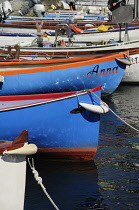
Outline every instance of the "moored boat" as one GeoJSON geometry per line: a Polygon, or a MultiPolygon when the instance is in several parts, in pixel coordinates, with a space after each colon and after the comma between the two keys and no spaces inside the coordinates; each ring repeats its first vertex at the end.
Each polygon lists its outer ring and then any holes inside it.
{"type": "Polygon", "coordinates": [[[32,46],[32,43],[36,42],[34,41],[37,40],[37,35],[29,33],[2,33],[4,32],[0,33],[0,46],[3,47],[11,45],[13,45],[13,46],[18,44],[20,46],[32,46]]]}
{"type": "MultiPolygon", "coordinates": [[[[52,44],[48,47],[49,46],[37,47],[39,46],[26,47],[20,47],[20,55],[32,55],[36,54],[45,53],[48,55],[54,55],[52,56],[59,55],[64,55],[69,56],[78,55],[82,56],[83,55],[91,55],[106,54],[124,51],[125,50],[133,50],[139,47],[139,40],[127,41],[122,42],[111,40],[108,41],[103,43],[103,41],[99,42],[87,42],[87,39],[86,41],[78,42],[66,42],[64,46],[60,44],[58,38],[55,43],[55,44],[49,43],[52,44]]],[[[1,53],[6,53],[7,55],[7,50],[8,49],[0,47],[1,53]]]]}
{"type": "Polygon", "coordinates": [[[32,61],[4,62],[0,62],[1,70],[0,68],[1,81],[0,83],[1,87],[0,91],[0,95],[8,95],[42,93],[59,92],[79,90],[88,89],[94,88],[99,85],[102,85],[102,90],[103,94],[111,94],[117,88],[121,81],[126,67],[125,61],[128,55],[128,51],[108,55],[104,55],[96,58],[92,57],[84,58],[77,58],[69,59],[61,59],[55,60],[51,59],[44,62],[46,66],[40,67],[35,66],[37,63],[38,65],[43,64],[43,61],[37,62],[34,61],[34,66],[32,61]],[[78,60],[75,62],[76,59],[78,60]]]}
{"type": "MultiPolygon", "coordinates": [[[[28,20],[28,17],[24,17],[24,19],[14,20],[10,19],[5,21],[4,23],[0,23],[1,30],[0,31],[4,33],[8,32],[17,33],[22,33],[20,32],[27,33],[36,33],[36,23],[39,23],[43,20],[33,20],[33,18],[28,20]]],[[[89,29],[93,31],[97,30],[99,26],[103,25],[112,29],[113,28],[118,30],[120,26],[113,22],[99,21],[83,21],[79,20],[77,21],[73,21],[72,23],[76,25],[76,27],[80,28],[81,30],[85,30],[89,29]]],[[[42,32],[53,31],[55,30],[56,25],[63,23],[68,23],[72,22],[70,20],[62,21],[56,21],[49,20],[51,21],[44,20],[43,23],[42,28],[42,32]]],[[[139,26],[139,21],[134,21],[128,25],[130,27],[128,28],[134,27],[134,28],[139,26]]],[[[125,28],[125,26],[123,23],[120,27],[125,28]]]]}
{"type": "Polygon", "coordinates": [[[17,134],[20,131],[24,128],[28,129],[29,133],[29,143],[37,144],[38,151],[44,153],[48,158],[55,159],[77,159],[92,160],[97,150],[98,145],[99,135],[100,113],[105,113],[109,110],[106,104],[102,104],[100,101],[101,95],[101,86],[100,86],[91,90],[48,94],[41,94],[9,96],[0,96],[0,113],[1,117],[0,122],[0,130],[1,128],[0,138],[5,140],[6,139],[12,140],[17,134]],[[5,131],[8,129],[8,132],[5,131]]]}
{"type": "MultiPolygon", "coordinates": [[[[12,210],[18,209],[23,210],[24,208],[25,184],[26,186],[26,156],[29,155],[37,153],[37,149],[36,145],[30,144],[28,144],[28,132],[27,130],[23,130],[19,136],[19,134],[18,130],[17,133],[18,138],[17,136],[13,137],[16,139],[10,138],[11,141],[7,140],[6,138],[0,141],[0,165],[1,169],[0,178],[0,184],[2,192],[0,198],[0,203],[1,209],[7,210],[11,209],[12,210]]],[[[9,131],[5,130],[6,134],[7,133],[9,131]]]]}

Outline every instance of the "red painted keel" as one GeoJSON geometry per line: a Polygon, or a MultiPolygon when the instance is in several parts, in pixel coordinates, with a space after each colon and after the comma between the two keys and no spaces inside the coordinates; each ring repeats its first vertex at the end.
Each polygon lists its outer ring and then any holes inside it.
{"type": "Polygon", "coordinates": [[[94,157],[97,151],[97,148],[84,147],[84,148],[75,147],[73,148],[39,148],[38,153],[40,153],[44,154],[47,158],[52,159],[57,159],[74,160],[94,160],[94,157]]]}

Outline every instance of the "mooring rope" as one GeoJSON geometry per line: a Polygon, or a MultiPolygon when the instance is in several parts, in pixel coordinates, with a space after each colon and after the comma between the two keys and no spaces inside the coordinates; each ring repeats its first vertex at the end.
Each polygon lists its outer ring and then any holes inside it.
{"type": "Polygon", "coordinates": [[[40,185],[43,190],[45,194],[52,204],[56,210],[60,210],[59,209],[54,202],[46,190],[46,189],[43,184],[42,181],[42,179],[39,175],[39,174],[35,168],[34,164],[34,160],[35,159],[31,158],[32,162],[32,165],[29,159],[28,157],[28,162],[33,174],[35,179],[38,183],[39,185],[40,183],[40,185]]]}
{"type": "Polygon", "coordinates": [[[103,99],[101,99],[93,92],[92,92],[104,105],[108,107],[111,112],[119,119],[123,122],[128,126],[134,130],[138,132],[139,132],[139,130],[134,127],[128,123],[115,113],[106,103],[101,100],[103,99]]]}

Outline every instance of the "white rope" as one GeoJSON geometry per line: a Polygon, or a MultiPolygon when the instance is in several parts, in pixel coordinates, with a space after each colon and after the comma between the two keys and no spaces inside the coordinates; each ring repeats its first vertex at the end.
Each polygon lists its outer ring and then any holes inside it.
{"type": "Polygon", "coordinates": [[[128,123],[115,113],[108,105],[104,102],[93,92],[92,92],[104,105],[108,107],[111,112],[119,119],[123,122],[128,126],[134,130],[138,132],[139,132],[139,130],[134,127],[128,123]]]}
{"type": "Polygon", "coordinates": [[[38,172],[36,170],[34,164],[34,160],[35,159],[31,158],[32,162],[32,166],[28,157],[28,162],[33,174],[35,179],[42,188],[45,194],[52,204],[56,210],[60,210],[59,209],[54,202],[46,190],[46,189],[43,184],[42,182],[42,178],[40,177],[38,172]]]}

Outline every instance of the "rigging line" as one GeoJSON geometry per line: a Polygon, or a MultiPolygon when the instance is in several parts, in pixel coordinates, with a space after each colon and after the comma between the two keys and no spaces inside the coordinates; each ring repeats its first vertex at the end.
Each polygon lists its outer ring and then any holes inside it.
{"type": "Polygon", "coordinates": [[[111,112],[119,119],[123,122],[128,126],[134,130],[138,132],[139,132],[139,130],[134,127],[128,123],[115,113],[108,105],[104,102],[93,92],[92,92],[104,105],[108,107],[111,112]]]}

